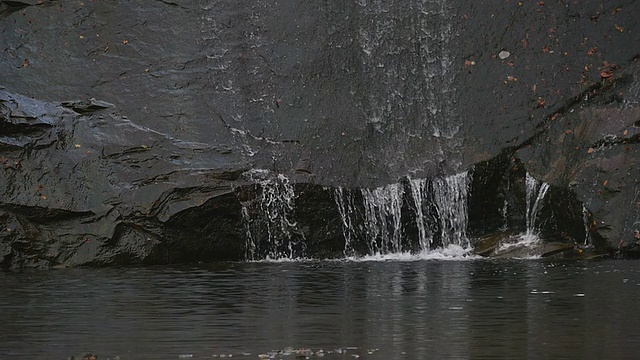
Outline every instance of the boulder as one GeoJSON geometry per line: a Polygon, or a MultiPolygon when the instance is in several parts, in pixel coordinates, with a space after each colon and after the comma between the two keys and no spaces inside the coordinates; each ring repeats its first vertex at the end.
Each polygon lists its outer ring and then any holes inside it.
{"type": "Polygon", "coordinates": [[[397,206],[398,212],[379,221],[400,227],[401,249],[417,252],[426,233],[434,235],[434,245],[446,243],[433,195],[421,194],[424,204],[416,208],[411,180],[424,179],[423,186],[456,174],[469,174],[467,235],[473,239],[507,230],[520,232],[526,229],[526,174],[550,186],[537,223],[542,237],[566,244],[593,245],[601,253],[632,257],[640,255],[639,133],[640,75],[639,3],[553,2],[474,3],[453,1],[387,3],[331,1],[319,4],[295,1],[184,1],[70,2],[25,0],[0,2],[0,168],[0,266],[7,268],[157,263],[246,259],[273,251],[307,256],[330,257],[370,251],[371,243],[351,241],[368,232],[364,195],[392,185],[402,196],[379,204],[397,206]],[[291,242],[266,251],[264,243],[279,233],[291,242]],[[268,191],[281,187],[294,195],[272,201],[268,191]],[[337,201],[338,194],[350,194],[346,202],[337,201]],[[346,224],[345,203],[352,216],[346,224]]]}

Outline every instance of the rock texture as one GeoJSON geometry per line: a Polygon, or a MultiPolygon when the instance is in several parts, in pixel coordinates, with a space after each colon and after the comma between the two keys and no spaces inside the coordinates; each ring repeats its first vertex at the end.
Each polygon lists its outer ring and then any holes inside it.
{"type": "MultiPolygon", "coordinates": [[[[180,262],[245,259],[249,249],[272,231],[271,221],[289,220],[296,249],[281,249],[309,256],[334,256],[345,253],[345,234],[334,189],[367,189],[400,182],[404,188],[402,219],[405,238],[418,237],[407,180],[421,178],[430,179],[468,171],[472,177],[469,199],[469,235],[475,238],[509,229],[523,230],[525,172],[551,185],[540,231],[546,238],[581,244],[587,232],[599,251],[626,256],[640,255],[640,154],[640,30],[636,19],[640,2],[528,1],[465,2],[458,0],[407,1],[399,3],[362,0],[315,3],[294,1],[94,1],[74,2],[23,0],[0,3],[0,267],[9,268],[180,262]],[[286,175],[294,194],[290,205],[265,206],[265,178],[256,179],[251,170],[266,169],[268,181],[286,175]],[[505,218],[503,212],[505,200],[511,207],[505,218]],[[263,210],[285,211],[274,215],[263,210]]],[[[354,196],[355,209],[362,211],[361,198],[354,196]]]]}

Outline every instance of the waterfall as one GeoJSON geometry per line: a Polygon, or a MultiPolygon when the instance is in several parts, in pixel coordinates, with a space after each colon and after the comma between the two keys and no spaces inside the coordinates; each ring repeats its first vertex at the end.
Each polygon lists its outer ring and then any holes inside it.
{"type": "Polygon", "coordinates": [[[508,228],[508,212],[509,204],[507,199],[505,197],[503,204],[503,206],[501,212],[503,221],[503,225],[500,228],[501,231],[506,231],[508,228]]]}
{"type": "Polygon", "coordinates": [[[281,174],[274,175],[265,170],[253,170],[245,175],[253,182],[259,186],[259,195],[249,203],[243,203],[242,214],[247,236],[246,250],[248,259],[255,260],[263,258],[272,259],[301,257],[304,244],[295,239],[300,236],[294,217],[294,210],[295,192],[287,177],[281,174]]]}
{"type": "Polygon", "coordinates": [[[356,237],[353,214],[355,214],[355,207],[353,198],[348,192],[345,196],[345,189],[338,187],[335,190],[335,201],[341,218],[343,234],[345,242],[343,253],[346,256],[350,256],[354,254],[353,243],[356,237]]]}
{"type": "Polygon", "coordinates": [[[400,3],[377,0],[358,0],[354,9],[355,15],[351,23],[354,35],[351,41],[355,48],[361,50],[355,55],[359,61],[357,69],[362,80],[359,84],[368,91],[356,91],[354,96],[364,116],[372,137],[370,152],[371,158],[380,163],[390,174],[400,174],[408,168],[424,167],[424,162],[445,163],[455,169],[463,138],[459,134],[462,125],[455,101],[457,90],[456,74],[459,61],[453,51],[458,35],[455,24],[459,18],[457,5],[450,0],[411,0],[400,3]],[[428,157],[416,156],[412,150],[417,148],[428,157]]]}
{"type": "MultiPolygon", "coordinates": [[[[470,181],[468,171],[442,178],[436,178],[432,180],[433,200],[437,213],[440,241],[440,246],[444,248],[450,245],[457,245],[467,249],[470,245],[466,232],[468,221],[468,215],[467,200],[470,181]]],[[[430,231],[431,227],[429,222],[430,218],[424,212],[424,204],[428,203],[427,194],[429,182],[425,179],[413,179],[409,181],[414,203],[415,218],[418,231],[418,240],[421,251],[429,251],[434,249],[434,234],[430,231]]]]}
{"type": "Polygon", "coordinates": [[[430,249],[433,242],[433,237],[429,230],[426,217],[423,209],[423,205],[426,201],[426,193],[428,184],[427,179],[410,179],[409,184],[411,189],[415,210],[416,225],[418,230],[418,238],[420,249],[424,251],[430,249]]]}
{"type": "Polygon", "coordinates": [[[509,178],[507,176],[506,191],[504,197],[503,204],[501,212],[503,223],[501,227],[500,226],[500,231],[507,231],[507,230],[509,226],[509,207],[510,205],[508,199],[508,195],[507,195],[510,191],[511,186],[509,178]]]}
{"type": "Polygon", "coordinates": [[[535,226],[538,213],[542,205],[542,202],[549,188],[549,184],[543,181],[539,186],[537,180],[527,172],[526,175],[526,235],[533,236],[538,235],[535,226]]]}
{"type": "Polygon", "coordinates": [[[365,234],[367,243],[372,254],[396,253],[402,251],[401,241],[402,237],[401,209],[404,192],[403,187],[397,183],[374,189],[361,189],[363,198],[365,222],[365,234]]]}
{"type": "Polygon", "coordinates": [[[455,15],[455,10],[450,1],[444,0],[421,0],[416,3],[419,25],[418,38],[421,46],[420,61],[426,96],[423,105],[431,115],[429,122],[432,128],[432,135],[437,138],[441,137],[451,140],[455,140],[455,136],[459,131],[460,123],[451,121],[454,116],[456,109],[452,96],[455,92],[455,72],[453,71],[454,57],[450,50],[451,44],[457,35],[453,27],[455,15]]]}
{"type": "Polygon", "coordinates": [[[591,236],[589,222],[589,212],[583,203],[582,208],[583,221],[584,229],[585,233],[584,244],[583,244],[585,248],[593,246],[591,236]]]}
{"type": "Polygon", "coordinates": [[[417,234],[417,248],[420,253],[426,253],[439,248],[446,248],[453,245],[466,249],[471,246],[466,232],[468,223],[467,202],[470,180],[468,172],[434,179],[409,179],[407,184],[411,194],[405,194],[403,184],[397,183],[373,189],[359,189],[362,196],[362,216],[358,218],[353,194],[342,188],[337,188],[333,194],[341,220],[343,235],[345,240],[344,255],[349,256],[354,254],[356,241],[364,241],[369,250],[369,255],[374,255],[407,252],[411,247],[406,245],[405,232],[402,221],[402,206],[406,196],[406,201],[412,201],[414,206],[407,208],[414,211],[404,214],[415,219],[417,234]]]}
{"type": "Polygon", "coordinates": [[[438,178],[434,179],[434,195],[435,201],[438,211],[441,231],[440,231],[442,246],[446,247],[452,244],[466,248],[470,246],[470,243],[466,233],[468,223],[467,200],[470,180],[467,172],[465,172],[443,178],[438,178]]]}

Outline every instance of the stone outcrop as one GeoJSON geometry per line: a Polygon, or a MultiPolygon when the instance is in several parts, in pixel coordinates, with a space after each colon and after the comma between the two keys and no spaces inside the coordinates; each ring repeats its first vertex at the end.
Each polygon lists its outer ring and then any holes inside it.
{"type": "MultiPolygon", "coordinates": [[[[473,238],[524,228],[525,173],[549,184],[548,204],[542,211],[542,237],[580,245],[587,233],[599,252],[629,256],[640,255],[640,136],[640,31],[636,17],[640,10],[638,2],[503,2],[476,4],[454,0],[412,1],[396,4],[366,1],[331,1],[320,4],[292,1],[184,1],[72,2],[24,0],[0,2],[0,267],[10,268],[157,263],[246,259],[252,231],[267,237],[272,226],[250,213],[263,211],[264,184],[250,173],[263,168],[271,177],[286,176],[294,192],[291,215],[277,215],[291,222],[297,253],[324,258],[345,253],[345,232],[335,197],[337,187],[357,191],[399,182],[405,188],[402,209],[403,235],[414,243],[419,236],[407,186],[409,179],[431,179],[468,171],[471,177],[468,234],[473,238]]],[[[354,251],[366,251],[364,244],[355,245],[354,251]]],[[[354,207],[363,211],[356,195],[354,207]]]]}

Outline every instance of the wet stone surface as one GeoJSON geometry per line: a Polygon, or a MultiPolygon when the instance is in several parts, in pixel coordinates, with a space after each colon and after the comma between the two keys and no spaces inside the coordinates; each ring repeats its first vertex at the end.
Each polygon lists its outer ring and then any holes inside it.
{"type": "Polygon", "coordinates": [[[267,222],[244,194],[258,183],[244,175],[251,171],[268,171],[274,179],[283,175],[295,191],[295,233],[289,224],[278,230],[298,245],[277,251],[320,257],[341,257],[350,251],[366,255],[372,248],[416,251],[448,242],[444,224],[453,220],[437,207],[437,188],[422,189],[419,213],[411,194],[411,181],[428,184],[469,173],[467,236],[475,240],[504,228],[522,233],[527,209],[524,203],[526,174],[549,186],[548,203],[541,208],[539,230],[544,241],[581,244],[588,238],[600,254],[624,257],[640,256],[639,120],[640,92],[640,42],[637,18],[640,3],[554,2],[516,2],[477,5],[459,1],[409,1],[394,5],[361,1],[310,3],[255,1],[197,1],[61,2],[31,1],[0,3],[0,33],[4,34],[0,69],[0,268],[9,269],[147,264],[247,259],[251,249],[246,223],[262,222],[252,230],[269,239],[267,222]],[[366,244],[351,244],[333,195],[338,188],[352,194],[374,194],[377,198],[354,195],[355,222],[368,215],[360,201],[382,207],[384,194],[376,189],[396,187],[405,190],[398,216],[368,216],[394,225],[395,241],[370,235],[385,227],[370,225],[366,244]],[[242,209],[253,209],[247,222],[242,209]]]}

